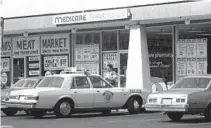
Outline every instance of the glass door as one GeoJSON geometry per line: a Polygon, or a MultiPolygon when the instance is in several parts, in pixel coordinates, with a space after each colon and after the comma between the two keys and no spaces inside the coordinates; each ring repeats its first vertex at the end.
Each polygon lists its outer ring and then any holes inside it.
{"type": "Polygon", "coordinates": [[[126,87],[126,78],[127,66],[128,52],[127,51],[125,52],[120,52],[120,87],[126,87]]]}
{"type": "Polygon", "coordinates": [[[24,77],[24,71],[25,73],[24,68],[25,67],[24,64],[25,66],[24,59],[25,58],[14,58],[13,61],[13,84],[17,82],[19,79],[24,77]]]}

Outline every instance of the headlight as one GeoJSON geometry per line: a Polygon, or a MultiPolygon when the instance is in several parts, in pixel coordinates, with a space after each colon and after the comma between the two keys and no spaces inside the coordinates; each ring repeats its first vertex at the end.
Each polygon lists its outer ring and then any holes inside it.
{"type": "Polygon", "coordinates": [[[148,102],[151,103],[156,103],[157,102],[157,98],[149,98],[148,102]]]}

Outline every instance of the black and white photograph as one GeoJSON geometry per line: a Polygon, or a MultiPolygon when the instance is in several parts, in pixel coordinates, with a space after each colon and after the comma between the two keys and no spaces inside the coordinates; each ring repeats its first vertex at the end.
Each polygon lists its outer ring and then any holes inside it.
{"type": "Polygon", "coordinates": [[[211,0],[58,0],[0,0],[0,63],[1,105],[0,128],[122,128],[211,128],[211,5],[211,0]]]}

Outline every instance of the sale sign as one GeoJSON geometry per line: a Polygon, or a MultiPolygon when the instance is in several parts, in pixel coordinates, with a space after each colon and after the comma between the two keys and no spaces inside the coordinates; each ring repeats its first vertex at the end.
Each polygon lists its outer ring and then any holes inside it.
{"type": "Polygon", "coordinates": [[[68,67],[68,56],[48,56],[44,57],[44,70],[63,70],[68,67]]]}

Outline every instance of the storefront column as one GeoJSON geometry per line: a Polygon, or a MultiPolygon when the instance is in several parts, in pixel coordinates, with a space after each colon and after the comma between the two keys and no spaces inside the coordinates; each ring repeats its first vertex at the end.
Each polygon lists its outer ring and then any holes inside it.
{"type": "Polygon", "coordinates": [[[145,26],[141,25],[134,25],[136,26],[131,26],[130,31],[129,47],[128,54],[128,64],[127,73],[126,84],[126,88],[141,89],[145,89],[151,91],[151,85],[150,70],[149,63],[148,50],[147,41],[146,30],[145,26]]]}

